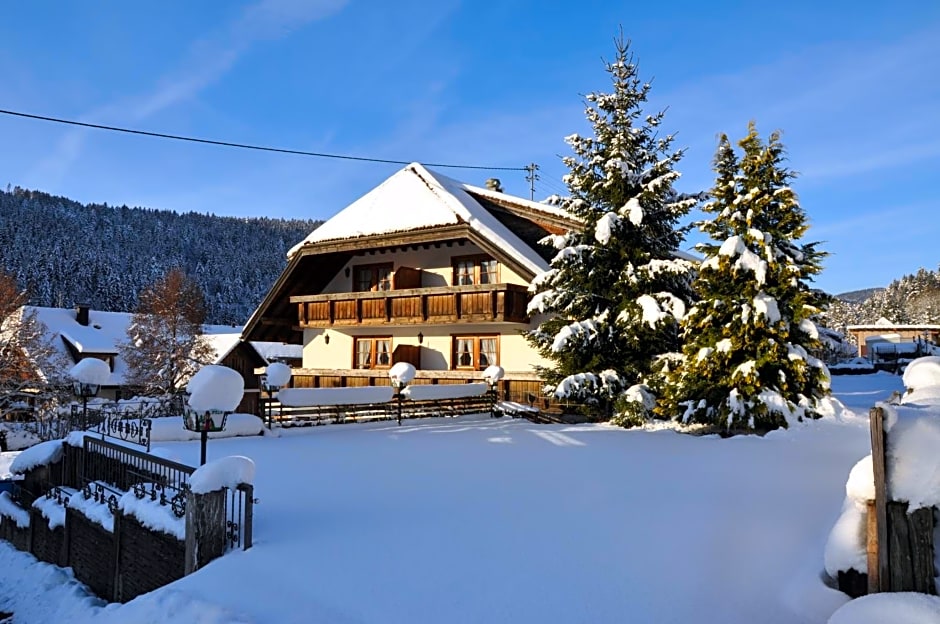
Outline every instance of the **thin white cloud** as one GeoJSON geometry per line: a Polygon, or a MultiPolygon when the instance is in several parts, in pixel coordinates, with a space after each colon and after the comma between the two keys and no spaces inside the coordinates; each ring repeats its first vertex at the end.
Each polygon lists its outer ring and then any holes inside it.
{"type": "MultiPolygon", "coordinates": [[[[130,96],[108,104],[81,116],[81,121],[113,125],[137,123],[173,106],[191,99],[226,75],[241,58],[257,43],[280,38],[309,23],[327,18],[339,11],[347,4],[349,0],[262,0],[245,8],[231,21],[219,29],[194,42],[176,69],[159,80],[153,89],[140,95],[130,96]]],[[[67,132],[51,154],[42,160],[28,178],[47,180],[47,185],[52,185],[63,176],[80,155],[89,129],[78,129],[67,132]]]]}

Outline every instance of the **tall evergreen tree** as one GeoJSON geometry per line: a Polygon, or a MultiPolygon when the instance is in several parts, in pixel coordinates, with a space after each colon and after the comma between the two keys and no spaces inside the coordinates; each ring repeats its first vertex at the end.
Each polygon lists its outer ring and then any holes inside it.
{"type": "Polygon", "coordinates": [[[138,307],[127,330],[128,342],[119,346],[128,367],[127,385],[140,387],[147,394],[164,395],[179,392],[183,385],[201,366],[210,363],[212,355],[211,347],[202,335],[202,328],[206,313],[203,294],[197,283],[179,269],[172,269],[165,276],[140,293],[138,307]]]}
{"type": "Polygon", "coordinates": [[[668,398],[659,408],[668,415],[680,414],[684,420],[719,425],[735,431],[767,430],[786,426],[793,420],[819,417],[819,401],[829,393],[828,374],[823,363],[810,354],[820,347],[817,330],[811,318],[820,309],[824,295],[808,287],[813,277],[820,272],[823,254],[814,243],[799,243],[808,228],[805,214],[788,182],[795,176],[783,164],[785,153],[778,134],[774,132],[764,146],[752,122],[747,137],[738,142],[744,153],[739,160],[726,135],[721,137],[715,161],[716,181],[704,211],[715,216],[697,225],[715,241],[697,246],[705,257],[694,285],[700,299],[681,323],[686,340],[682,365],[671,373],[668,398]]]}
{"type": "Polygon", "coordinates": [[[533,279],[530,312],[545,314],[546,318],[527,338],[552,365],[539,369],[555,395],[593,404],[609,405],[634,384],[649,383],[656,358],[678,349],[678,323],[691,301],[691,263],[676,257],[685,232],[677,228],[678,220],[695,206],[699,198],[680,196],[672,186],[680,174],[674,169],[683,153],[671,149],[674,136],[658,134],[665,113],[643,114],[651,84],[642,81],[627,41],[616,39],[616,58],[605,66],[614,84],[612,92],[586,95],[586,117],[593,127],[594,137],[571,136],[566,139],[575,154],[563,159],[570,172],[564,177],[571,195],[560,204],[583,223],[580,228],[549,239],[557,251],[549,270],[533,279]]]}

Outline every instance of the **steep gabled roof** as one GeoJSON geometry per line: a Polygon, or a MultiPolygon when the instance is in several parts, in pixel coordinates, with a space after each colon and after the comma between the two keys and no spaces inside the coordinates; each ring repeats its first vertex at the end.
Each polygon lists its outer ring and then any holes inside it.
{"type": "Polygon", "coordinates": [[[289,252],[289,257],[305,247],[320,243],[447,226],[466,224],[474,232],[511,257],[533,275],[548,269],[548,265],[540,254],[491,213],[476,197],[485,197],[499,204],[527,211],[533,215],[540,215],[548,221],[566,219],[573,222],[572,217],[557,207],[544,205],[494,191],[468,185],[427,169],[419,163],[412,163],[396,173],[321,225],[289,252]]]}
{"type": "Polygon", "coordinates": [[[288,264],[246,324],[243,338],[253,340],[298,341],[294,308],[289,303],[290,295],[314,293],[352,257],[363,250],[468,240],[503,263],[526,280],[549,268],[547,260],[537,250],[536,242],[547,233],[559,233],[578,224],[572,216],[555,206],[548,206],[502,193],[465,184],[429,170],[417,163],[411,163],[325,222],[288,252],[288,264]]]}

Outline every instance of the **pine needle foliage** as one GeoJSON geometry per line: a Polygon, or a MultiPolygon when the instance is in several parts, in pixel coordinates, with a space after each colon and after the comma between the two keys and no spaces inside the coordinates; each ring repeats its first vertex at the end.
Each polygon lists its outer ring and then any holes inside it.
{"type": "Polygon", "coordinates": [[[785,150],[776,131],[763,143],[752,121],[747,136],[739,142],[742,153],[739,158],[727,136],[721,136],[714,164],[716,178],[710,199],[702,209],[713,217],[697,224],[713,241],[696,246],[705,257],[693,286],[700,298],[682,322],[685,343],[683,363],[671,373],[667,396],[657,409],[665,415],[679,414],[684,421],[717,425],[736,432],[764,431],[787,426],[791,422],[819,416],[819,401],[829,394],[828,371],[814,355],[820,348],[816,326],[811,319],[825,303],[825,295],[810,288],[810,281],[821,271],[823,254],[817,244],[800,242],[808,228],[807,217],[789,183],[796,175],[785,166],[785,150]]]}
{"type": "Polygon", "coordinates": [[[534,294],[528,310],[544,319],[526,338],[550,364],[538,370],[548,384],[547,390],[556,396],[606,408],[620,401],[634,384],[651,384],[656,359],[679,348],[678,322],[692,300],[691,280],[692,262],[676,257],[686,231],[677,224],[698,202],[698,197],[680,195],[672,186],[680,174],[675,170],[683,152],[672,148],[673,136],[659,134],[665,113],[645,114],[643,110],[652,85],[641,80],[629,44],[622,36],[615,41],[616,57],[605,65],[612,82],[612,92],[586,95],[586,117],[593,129],[593,137],[573,135],[566,139],[575,154],[562,159],[570,172],[563,178],[571,194],[560,204],[581,222],[581,228],[545,240],[557,250],[549,270],[535,277],[530,289],[534,294]]]}

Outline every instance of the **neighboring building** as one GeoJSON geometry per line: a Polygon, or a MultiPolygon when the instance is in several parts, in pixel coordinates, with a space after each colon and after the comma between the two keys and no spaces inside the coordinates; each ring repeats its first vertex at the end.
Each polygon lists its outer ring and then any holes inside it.
{"type": "MultiPolygon", "coordinates": [[[[80,305],[73,309],[28,306],[46,329],[47,335],[55,348],[59,350],[65,375],[80,360],[91,357],[105,361],[112,371],[108,383],[99,389],[98,397],[110,400],[128,399],[138,394],[137,389],[126,385],[127,366],[120,352],[120,345],[128,340],[127,331],[133,317],[132,313],[91,310],[89,306],[80,305]]],[[[259,384],[256,369],[266,366],[269,361],[262,353],[299,357],[301,349],[275,343],[247,344],[240,339],[241,327],[206,325],[204,330],[206,338],[215,351],[212,363],[229,367],[241,373],[245,381],[246,394],[237,411],[259,414],[258,399],[259,384]]]]}
{"type": "Polygon", "coordinates": [[[559,208],[522,199],[495,190],[462,184],[413,162],[324,223],[290,251],[288,265],[246,325],[243,337],[252,340],[275,340],[303,345],[303,368],[295,371],[294,386],[387,385],[386,370],[395,362],[411,362],[418,370],[418,383],[480,381],[483,368],[496,363],[506,370],[505,394],[539,393],[540,383],[532,367],[545,363],[522,335],[538,323],[527,314],[528,284],[536,274],[548,269],[553,249],[537,243],[543,238],[578,226],[573,217],[559,208]]]}
{"type": "Polygon", "coordinates": [[[884,318],[880,318],[875,324],[861,325],[851,325],[846,328],[847,333],[853,337],[858,347],[858,356],[871,358],[876,352],[885,354],[890,353],[906,353],[915,349],[908,347],[915,345],[922,345],[921,350],[927,351],[924,347],[940,344],[940,325],[915,324],[895,324],[884,318]]]}

